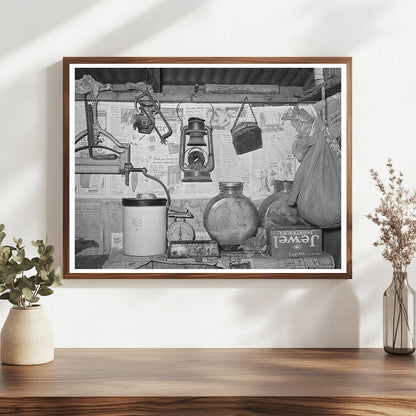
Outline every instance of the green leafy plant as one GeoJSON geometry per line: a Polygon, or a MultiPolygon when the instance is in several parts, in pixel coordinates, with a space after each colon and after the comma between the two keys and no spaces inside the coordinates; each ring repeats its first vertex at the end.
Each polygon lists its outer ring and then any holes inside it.
{"type": "Polygon", "coordinates": [[[33,246],[37,247],[38,256],[30,259],[26,257],[25,249],[21,238],[13,238],[15,245],[1,245],[6,236],[4,225],[0,223],[0,299],[4,299],[21,309],[25,309],[38,302],[41,296],[47,296],[53,293],[51,286],[56,285],[62,285],[62,279],[61,272],[59,267],[54,268],[54,260],[53,255],[55,250],[54,246],[48,244],[42,240],[32,241],[33,246]]]}

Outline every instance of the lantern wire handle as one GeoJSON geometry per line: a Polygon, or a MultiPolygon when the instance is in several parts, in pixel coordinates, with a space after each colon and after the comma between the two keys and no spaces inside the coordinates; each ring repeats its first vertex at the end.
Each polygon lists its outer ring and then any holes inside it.
{"type": "MultiPolygon", "coordinates": [[[[178,103],[176,107],[176,114],[181,123],[181,129],[183,126],[183,119],[179,114],[179,107],[189,98],[191,102],[192,100],[192,98],[197,98],[197,95],[193,93],[194,94],[187,95],[181,99],[178,103]]],[[[209,104],[211,107],[212,112],[211,117],[209,123],[210,128],[212,128],[212,122],[214,118],[214,107],[212,103],[210,101],[209,104]]]]}
{"type": "Polygon", "coordinates": [[[183,118],[181,118],[178,111],[181,104],[187,100],[189,98],[191,102],[192,100],[192,98],[197,98],[196,94],[191,94],[183,97],[178,103],[176,107],[176,114],[179,119],[181,122],[181,129],[183,126],[183,118]]]}
{"type": "Polygon", "coordinates": [[[211,107],[212,111],[212,112],[209,124],[209,125],[212,130],[212,123],[214,116],[214,107],[212,103],[210,101],[209,103],[211,107]]]}

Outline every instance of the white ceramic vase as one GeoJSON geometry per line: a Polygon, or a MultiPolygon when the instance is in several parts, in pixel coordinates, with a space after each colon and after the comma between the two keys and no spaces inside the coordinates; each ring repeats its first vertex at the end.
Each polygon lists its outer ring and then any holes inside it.
{"type": "Polygon", "coordinates": [[[47,363],[53,361],[54,357],[54,342],[53,329],[42,306],[38,305],[25,309],[11,308],[8,315],[1,332],[1,362],[5,364],[16,365],[34,365],[47,363]]]}

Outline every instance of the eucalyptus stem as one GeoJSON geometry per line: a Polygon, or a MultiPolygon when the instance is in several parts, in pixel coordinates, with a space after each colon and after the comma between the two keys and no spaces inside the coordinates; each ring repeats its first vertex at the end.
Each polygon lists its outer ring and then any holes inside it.
{"type": "Polygon", "coordinates": [[[37,286],[33,295],[33,297],[37,297],[38,293],[40,289],[41,285],[40,284],[38,285],[37,286]]]}

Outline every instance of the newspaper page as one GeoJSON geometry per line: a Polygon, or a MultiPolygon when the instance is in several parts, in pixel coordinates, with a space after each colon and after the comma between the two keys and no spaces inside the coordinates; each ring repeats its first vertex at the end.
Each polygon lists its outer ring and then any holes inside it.
{"type": "MultiPolygon", "coordinates": [[[[109,131],[119,142],[131,144],[131,161],[135,167],[145,167],[150,174],[157,177],[167,185],[173,197],[179,199],[213,197],[218,191],[218,182],[223,181],[242,181],[244,185],[244,193],[255,201],[273,192],[273,180],[293,180],[299,164],[292,154],[292,145],[296,138],[296,132],[289,122],[281,119],[286,110],[288,106],[274,106],[252,107],[262,131],[263,148],[246,154],[237,155],[233,145],[230,130],[233,126],[240,104],[213,105],[214,115],[210,104],[185,103],[180,106],[178,118],[175,104],[162,104],[162,111],[174,133],[167,140],[167,145],[162,144],[155,129],[149,134],[142,134],[132,128],[135,112],[133,103],[117,103],[99,102],[98,120],[102,128],[109,131]],[[182,120],[185,124],[190,117],[199,117],[206,120],[207,124],[212,123],[215,168],[211,175],[212,183],[185,183],[181,181],[182,175],[179,165],[179,155],[181,126],[182,120]]],[[[133,197],[138,193],[154,193],[158,196],[163,196],[164,192],[159,184],[146,178],[140,173],[131,175],[130,185],[126,187],[124,178],[120,175],[90,174],[76,175],[76,195],[94,198],[110,198],[133,197]]],[[[76,127],[78,133],[86,128],[84,102],[76,102],[76,127]]],[[[252,121],[251,113],[246,106],[241,115],[239,121],[252,121]]],[[[156,117],[156,127],[162,135],[167,130],[162,120],[156,117]]],[[[110,139],[103,137],[102,145],[112,148],[117,148],[110,139]]],[[[88,149],[76,152],[76,157],[88,157],[88,149]]],[[[77,143],[76,148],[87,145],[86,137],[77,143]]],[[[98,149],[97,154],[109,151],[98,149]]]]}
{"type": "MultiPolygon", "coordinates": [[[[136,167],[145,167],[150,174],[158,178],[168,187],[173,203],[188,208],[195,218],[188,220],[194,228],[197,240],[209,238],[203,226],[203,212],[208,201],[219,193],[219,181],[238,181],[244,183],[244,194],[253,200],[257,207],[273,190],[273,180],[293,180],[299,164],[292,154],[292,146],[296,138],[296,132],[289,121],[282,120],[282,116],[287,110],[289,106],[264,106],[252,107],[262,132],[263,148],[241,155],[237,155],[233,145],[230,131],[236,119],[240,104],[183,103],[177,108],[177,104],[163,104],[161,110],[172,130],[172,135],[168,137],[166,145],[161,143],[160,138],[155,129],[149,134],[142,134],[132,128],[135,114],[134,104],[125,102],[99,102],[98,107],[98,120],[101,127],[109,132],[121,143],[129,143],[131,147],[131,163],[136,167]],[[179,159],[181,128],[182,123],[186,123],[190,117],[201,117],[212,127],[212,136],[214,151],[215,168],[211,174],[212,182],[198,183],[181,182],[183,174],[179,166],[179,159]]],[[[125,178],[120,174],[75,174],[76,216],[76,237],[98,242],[83,253],[110,253],[111,248],[120,248],[122,228],[122,215],[121,198],[134,197],[139,193],[153,193],[160,197],[165,197],[165,193],[160,184],[147,178],[142,173],[131,173],[129,186],[125,186],[125,178]]],[[[84,102],[78,100],[75,107],[75,123],[76,133],[85,132],[86,124],[84,102]]],[[[76,149],[85,148],[76,152],[76,158],[88,157],[87,140],[85,135],[76,144],[76,149]]],[[[238,122],[253,121],[253,116],[246,105],[238,122]]],[[[162,135],[167,128],[158,115],[156,121],[156,127],[162,135]]],[[[116,149],[117,145],[104,136],[102,146],[116,149]]],[[[96,149],[97,153],[108,153],[108,150],[96,149]]],[[[314,112],[307,104],[305,109],[314,115],[314,112]]]]}

